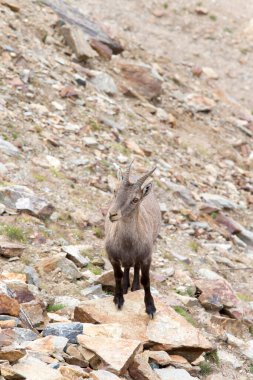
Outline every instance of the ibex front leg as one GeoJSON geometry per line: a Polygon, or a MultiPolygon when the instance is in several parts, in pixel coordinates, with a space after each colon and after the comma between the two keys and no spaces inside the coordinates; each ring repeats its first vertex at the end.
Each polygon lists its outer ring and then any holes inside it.
{"type": "Polygon", "coordinates": [[[126,268],[124,269],[123,280],[123,293],[126,294],[127,294],[128,290],[129,286],[130,288],[130,283],[129,274],[130,268],[126,268]]]}
{"type": "Polygon", "coordinates": [[[141,264],[141,282],[144,288],[145,294],[144,300],[146,309],[146,313],[153,318],[154,315],[156,311],[153,298],[151,294],[150,287],[150,282],[149,273],[151,261],[144,263],[141,264]]]}
{"type": "Polygon", "coordinates": [[[134,277],[131,289],[131,291],[135,291],[140,289],[140,277],[139,279],[140,266],[139,264],[135,264],[134,269],[134,277]]]}
{"type": "Polygon", "coordinates": [[[123,292],[122,286],[122,282],[123,272],[121,268],[120,263],[116,262],[113,262],[112,264],[114,272],[115,282],[115,289],[114,300],[113,300],[118,309],[121,309],[124,303],[123,292]]]}

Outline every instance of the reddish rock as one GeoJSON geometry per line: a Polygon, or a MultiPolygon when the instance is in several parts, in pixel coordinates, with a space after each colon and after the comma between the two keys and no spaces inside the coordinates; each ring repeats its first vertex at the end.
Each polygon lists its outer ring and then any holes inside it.
{"type": "Polygon", "coordinates": [[[6,295],[2,294],[0,294],[0,314],[5,314],[13,316],[18,316],[20,311],[20,307],[18,301],[6,295]]]}
{"type": "Polygon", "coordinates": [[[158,75],[154,75],[150,67],[146,65],[141,65],[124,63],[120,63],[118,66],[121,73],[121,76],[123,80],[122,85],[124,94],[130,96],[136,96],[135,93],[136,93],[148,99],[156,98],[161,94],[162,90],[162,81],[158,77],[158,75]]]}
{"type": "Polygon", "coordinates": [[[26,351],[23,349],[18,349],[11,346],[0,347],[0,360],[6,360],[10,362],[15,362],[17,361],[26,355],[26,351]]]}
{"type": "Polygon", "coordinates": [[[200,291],[201,291],[201,295],[198,297],[199,301],[206,309],[211,310],[220,310],[224,308],[230,308],[238,306],[238,300],[230,284],[224,279],[209,280],[205,279],[195,281],[195,284],[200,291]]]}
{"type": "Polygon", "coordinates": [[[132,378],[136,380],[159,380],[159,378],[156,374],[152,369],[148,362],[149,356],[149,351],[145,351],[141,353],[136,355],[132,364],[130,365],[129,369],[129,373],[132,378]]]}
{"type": "Polygon", "coordinates": [[[23,303],[22,306],[23,311],[24,311],[30,320],[33,326],[37,326],[44,322],[43,311],[43,310],[42,306],[40,302],[35,300],[27,303],[23,303]]]}
{"type": "Polygon", "coordinates": [[[1,241],[3,242],[0,242],[0,255],[5,256],[3,257],[9,258],[17,256],[19,257],[21,256],[24,249],[25,249],[25,245],[17,243],[5,242],[1,241]]]}
{"type": "Polygon", "coordinates": [[[113,53],[109,46],[108,46],[97,40],[91,38],[89,41],[91,47],[103,58],[107,60],[110,60],[112,56],[112,52],[113,53]]]}

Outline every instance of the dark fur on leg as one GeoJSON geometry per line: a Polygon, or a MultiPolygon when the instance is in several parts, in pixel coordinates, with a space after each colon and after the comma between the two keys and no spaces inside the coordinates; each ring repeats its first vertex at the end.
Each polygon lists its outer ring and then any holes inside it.
{"type": "Polygon", "coordinates": [[[134,277],[131,289],[131,291],[135,291],[140,289],[140,274],[139,276],[140,270],[140,266],[139,264],[135,264],[134,269],[134,277]]]}
{"type": "Polygon", "coordinates": [[[129,274],[130,268],[126,268],[124,269],[123,280],[123,293],[127,295],[128,289],[130,286],[130,281],[129,274]]]}
{"type": "Polygon", "coordinates": [[[143,264],[141,264],[141,271],[142,275],[141,278],[141,282],[144,288],[145,293],[144,300],[146,308],[146,312],[149,316],[153,318],[156,311],[153,298],[151,294],[150,287],[150,279],[149,274],[150,266],[150,262],[143,264]]]}
{"type": "Polygon", "coordinates": [[[118,309],[121,309],[124,303],[123,290],[122,286],[122,282],[123,272],[119,263],[114,263],[116,262],[112,263],[114,271],[115,283],[116,285],[115,289],[114,300],[113,300],[118,309]]]}

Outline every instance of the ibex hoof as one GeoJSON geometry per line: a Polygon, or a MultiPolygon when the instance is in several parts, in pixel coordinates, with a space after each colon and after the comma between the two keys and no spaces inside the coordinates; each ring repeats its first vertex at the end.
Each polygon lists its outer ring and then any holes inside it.
{"type": "Polygon", "coordinates": [[[123,296],[119,295],[121,296],[116,295],[118,296],[114,296],[114,300],[113,300],[115,304],[119,310],[122,309],[124,303],[124,299],[123,296]]]}
{"type": "Polygon", "coordinates": [[[154,305],[147,305],[146,308],[146,313],[151,317],[149,318],[153,319],[156,311],[156,309],[154,305]]]}

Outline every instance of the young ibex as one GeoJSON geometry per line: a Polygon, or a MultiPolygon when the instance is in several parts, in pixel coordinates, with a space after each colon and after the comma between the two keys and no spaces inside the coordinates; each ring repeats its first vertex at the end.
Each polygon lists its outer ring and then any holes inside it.
{"type": "Polygon", "coordinates": [[[150,282],[149,273],[152,257],[152,250],[154,242],[160,230],[161,214],[158,202],[153,194],[152,183],[144,184],[147,178],[154,172],[155,168],[135,181],[130,180],[130,173],[131,163],[122,177],[121,175],[121,181],[107,214],[105,223],[106,241],[106,250],[110,261],[113,267],[116,287],[115,289],[114,302],[119,310],[123,306],[124,300],[123,294],[126,294],[130,285],[129,273],[130,267],[134,267],[134,277],[131,289],[133,291],[140,289],[139,273],[141,269],[141,283],[144,287],[145,295],[144,300],[147,314],[153,317],[156,310],[153,298],[150,291],[150,282]],[[121,265],[124,269],[124,275],[121,267],[121,265]]]}

